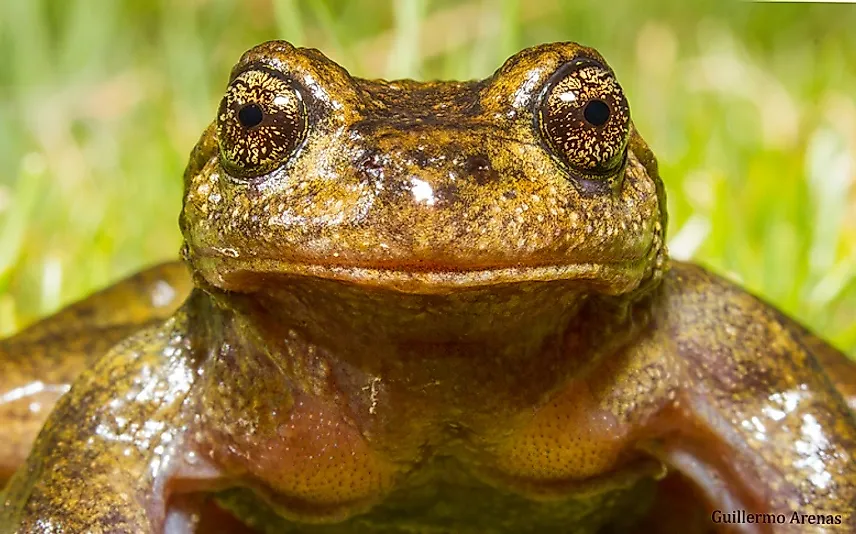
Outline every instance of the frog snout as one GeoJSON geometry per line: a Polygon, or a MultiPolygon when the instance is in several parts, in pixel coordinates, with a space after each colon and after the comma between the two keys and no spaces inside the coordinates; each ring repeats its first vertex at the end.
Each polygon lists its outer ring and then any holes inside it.
{"type": "Polygon", "coordinates": [[[489,188],[502,187],[502,178],[485,150],[462,150],[461,146],[433,145],[419,143],[416,147],[386,147],[382,150],[366,150],[354,166],[359,181],[380,192],[379,196],[389,204],[413,207],[421,206],[438,209],[453,206],[468,195],[478,195],[489,188]]]}

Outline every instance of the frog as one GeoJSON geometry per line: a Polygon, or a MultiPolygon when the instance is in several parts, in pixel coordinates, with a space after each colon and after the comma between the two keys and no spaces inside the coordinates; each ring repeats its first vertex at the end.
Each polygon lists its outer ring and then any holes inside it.
{"type": "Polygon", "coordinates": [[[476,82],[359,79],[318,51],[271,40],[246,51],[233,69],[215,117],[192,150],[184,176],[181,258],[124,280],[0,342],[1,476],[9,479],[0,498],[0,532],[188,533],[192,532],[419,533],[791,532],[852,531],[856,526],[856,365],[832,345],[757,296],[697,265],[668,257],[666,194],[655,157],[631,120],[628,100],[612,69],[596,50],[568,41],[538,45],[514,54],[492,76],[476,82]]]}

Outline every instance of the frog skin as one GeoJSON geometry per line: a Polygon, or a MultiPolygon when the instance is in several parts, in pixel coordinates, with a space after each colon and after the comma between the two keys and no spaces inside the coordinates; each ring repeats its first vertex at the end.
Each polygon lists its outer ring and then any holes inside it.
{"type": "Polygon", "coordinates": [[[319,52],[275,40],[250,49],[235,67],[215,120],[194,148],[184,178],[182,262],[152,268],[2,342],[1,411],[4,474],[14,473],[0,500],[0,533],[233,531],[223,510],[257,532],[457,532],[763,532],[852,531],[856,526],[856,367],[835,349],[763,301],[697,266],[667,259],[665,194],[654,156],[635,129],[619,82],[598,52],[569,42],[524,49],[483,82],[378,81],[354,78],[319,52]],[[717,510],[787,515],[785,524],[723,524],[712,521],[717,510]],[[824,515],[823,527],[791,523],[792,513],[824,515]]]}

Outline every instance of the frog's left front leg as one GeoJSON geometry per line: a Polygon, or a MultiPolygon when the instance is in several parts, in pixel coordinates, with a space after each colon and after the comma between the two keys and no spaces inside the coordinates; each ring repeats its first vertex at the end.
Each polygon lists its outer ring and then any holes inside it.
{"type": "Polygon", "coordinates": [[[39,435],[26,463],[11,480],[0,500],[0,532],[83,532],[140,533],[160,531],[165,520],[167,499],[170,491],[167,482],[181,457],[184,437],[190,422],[189,404],[197,377],[197,358],[190,346],[186,306],[161,325],[150,327],[123,341],[102,357],[74,383],[69,393],[62,397],[39,435]]]}
{"type": "Polygon", "coordinates": [[[707,498],[711,522],[737,523],[742,532],[853,532],[856,525],[856,420],[806,345],[801,342],[799,331],[774,310],[745,292],[695,267],[678,264],[666,280],[660,319],[641,351],[649,350],[671,375],[674,387],[664,399],[664,408],[647,423],[641,445],[693,482],[707,498]],[[774,515],[748,518],[743,512],[774,515]]]}

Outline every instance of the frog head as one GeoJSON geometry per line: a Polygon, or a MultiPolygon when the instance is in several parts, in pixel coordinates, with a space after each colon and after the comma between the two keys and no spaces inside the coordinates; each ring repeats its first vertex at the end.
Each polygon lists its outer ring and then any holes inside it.
{"type": "Polygon", "coordinates": [[[468,82],[359,80],[316,50],[297,48],[283,41],[270,41],[247,51],[233,69],[215,120],[196,146],[187,169],[181,226],[185,240],[184,254],[202,283],[225,291],[252,292],[273,275],[316,278],[411,294],[438,294],[524,282],[566,281],[583,290],[610,295],[629,294],[659,279],[665,266],[665,199],[654,156],[634,128],[625,96],[612,70],[596,51],[571,43],[547,44],[520,51],[486,80],[468,82]]]}

